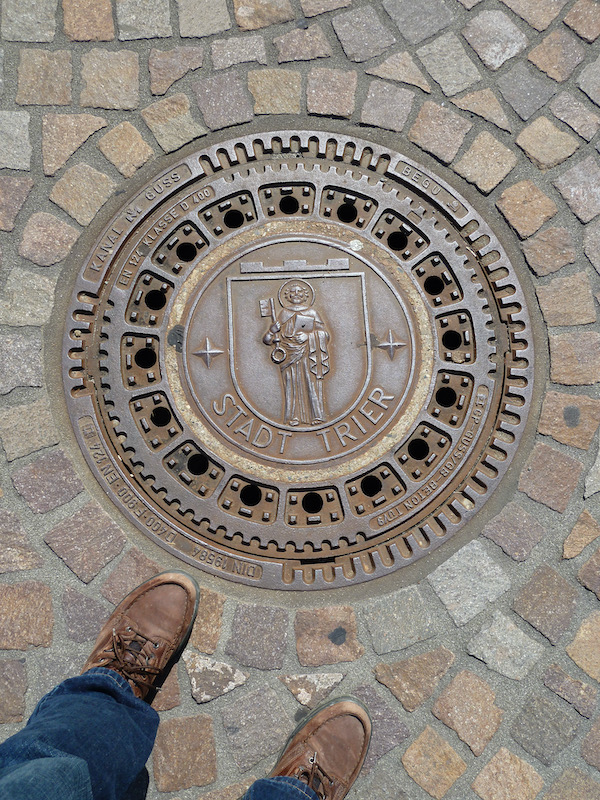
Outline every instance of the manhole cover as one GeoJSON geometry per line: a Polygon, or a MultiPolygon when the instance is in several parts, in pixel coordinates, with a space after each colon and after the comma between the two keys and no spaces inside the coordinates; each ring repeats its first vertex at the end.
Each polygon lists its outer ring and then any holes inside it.
{"type": "Polygon", "coordinates": [[[280,132],[234,139],[195,154],[160,175],[111,220],[78,274],[64,344],[64,373],[68,406],[84,456],[109,497],[142,531],[187,562],[231,580],[277,589],[324,589],[377,578],[413,562],[444,542],[480,509],[509,466],[523,431],[532,387],[533,358],[530,323],[519,280],[493,232],[461,196],[421,166],[375,144],[331,133],[280,132]]]}

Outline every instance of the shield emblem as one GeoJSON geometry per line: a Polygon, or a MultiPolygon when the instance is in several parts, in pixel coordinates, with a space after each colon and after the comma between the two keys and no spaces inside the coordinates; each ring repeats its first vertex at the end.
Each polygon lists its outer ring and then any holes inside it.
{"type": "Polygon", "coordinates": [[[246,275],[227,278],[230,369],[233,383],[240,397],[256,416],[269,424],[291,430],[317,430],[335,423],[355,407],[368,387],[371,371],[371,354],[364,273],[305,272],[301,273],[283,273],[246,275]]]}

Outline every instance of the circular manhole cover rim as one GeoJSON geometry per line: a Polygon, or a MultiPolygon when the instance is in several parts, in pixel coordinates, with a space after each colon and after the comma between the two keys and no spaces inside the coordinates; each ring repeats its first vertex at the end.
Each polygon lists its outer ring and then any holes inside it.
{"type": "MultiPolygon", "coordinates": [[[[197,558],[193,556],[189,537],[161,510],[154,514],[148,512],[147,500],[136,485],[128,482],[122,459],[106,447],[106,440],[94,424],[93,414],[82,413],[83,406],[93,404],[71,392],[77,381],[77,360],[72,358],[74,349],[73,330],[85,331],[85,313],[93,312],[94,302],[81,304],[82,293],[95,284],[84,280],[85,266],[76,280],[64,342],[63,361],[67,403],[77,437],[88,463],[107,494],[135,525],[168,550],[189,563],[221,576],[250,584],[283,589],[321,589],[357,583],[387,574],[414,561],[445,542],[478,511],[499,483],[509,465],[525,426],[527,414],[522,414],[520,421],[507,432],[506,440],[516,433],[513,442],[505,441],[504,448],[508,455],[504,460],[495,462],[496,478],[486,475],[487,489],[482,495],[468,491],[468,500],[461,499],[459,525],[451,521],[445,534],[437,532],[424,540],[414,531],[402,541],[412,550],[391,564],[385,562],[380,549],[369,550],[367,543],[363,553],[351,554],[344,565],[334,563],[324,570],[314,560],[306,568],[298,567],[297,559],[281,556],[278,563],[258,556],[251,560],[212,541],[203,542],[197,558]],[[73,314],[78,324],[73,326],[73,314]]],[[[103,252],[103,259],[95,262],[99,272],[112,257],[111,248],[130,236],[138,221],[164,205],[164,192],[172,188],[173,176],[191,166],[198,173],[199,158],[204,157],[206,166],[212,160],[217,178],[225,160],[224,173],[248,169],[253,164],[235,163],[244,146],[250,153],[254,142],[289,142],[294,138],[304,144],[316,140],[319,150],[325,151],[335,143],[335,153],[330,165],[348,171],[360,171],[361,167],[350,159],[344,162],[344,154],[350,145],[370,167],[391,158],[385,174],[388,178],[399,163],[403,170],[391,178],[408,183],[417,190],[437,203],[441,194],[446,200],[445,217],[464,226],[468,220],[477,219],[476,233],[468,241],[480,260],[496,249],[499,257],[488,271],[508,270],[508,276],[500,277],[494,284],[500,295],[508,285],[513,287],[507,296],[522,307],[511,316],[512,323],[524,328],[530,340],[524,339],[520,357],[528,362],[515,370],[527,385],[520,396],[529,399],[533,383],[532,335],[524,295],[509,260],[488,225],[468,202],[444,181],[419,164],[388,148],[347,134],[307,131],[276,131],[268,133],[236,137],[196,152],[175,162],[141,190],[107,224],[91,252],[92,256],[103,252]],[[129,231],[120,227],[119,219],[126,218],[129,210],[129,231]],[[161,180],[171,184],[161,188],[161,180]]],[[[339,229],[336,241],[349,247],[352,240],[339,229]]],[[[420,225],[435,236],[435,224],[420,225]]],[[[373,179],[382,180],[382,171],[372,170],[373,179]]],[[[391,518],[384,531],[395,527],[391,518]]],[[[290,160],[293,156],[282,154],[281,161],[290,160]]],[[[360,231],[354,240],[360,242],[360,231]]],[[[210,175],[202,180],[209,182],[210,175]]]]}

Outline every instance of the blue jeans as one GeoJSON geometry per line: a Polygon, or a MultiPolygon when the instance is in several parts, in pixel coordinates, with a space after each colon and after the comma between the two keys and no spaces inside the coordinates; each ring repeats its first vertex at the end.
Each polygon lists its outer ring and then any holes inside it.
{"type": "MultiPolygon", "coordinates": [[[[146,703],[136,698],[126,680],[114,670],[95,668],[78,677],[68,679],[42,698],[25,727],[0,745],[0,800],[121,800],[141,773],[151,753],[159,723],[158,713],[146,703]]],[[[242,800],[317,800],[316,794],[303,783],[293,778],[278,777],[255,781],[242,800]]]]}

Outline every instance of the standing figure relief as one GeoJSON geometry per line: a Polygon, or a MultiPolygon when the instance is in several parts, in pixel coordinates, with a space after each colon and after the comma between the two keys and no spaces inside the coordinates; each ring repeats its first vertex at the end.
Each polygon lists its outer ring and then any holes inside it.
{"type": "Polygon", "coordinates": [[[271,316],[272,323],[263,338],[263,343],[272,347],[271,360],[279,366],[284,397],[284,423],[294,427],[302,424],[317,425],[326,421],[324,394],[324,379],[330,370],[328,345],[330,334],[318,311],[313,307],[315,300],[315,290],[308,282],[298,279],[291,279],[281,286],[277,296],[282,309],[276,316],[274,299],[261,300],[261,316],[271,316]]]}

